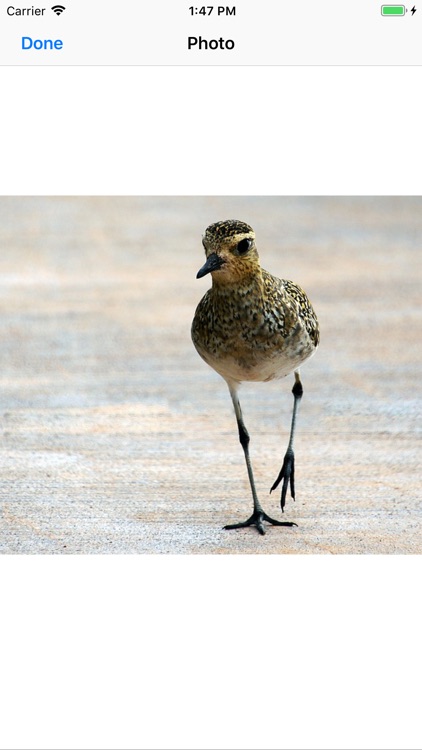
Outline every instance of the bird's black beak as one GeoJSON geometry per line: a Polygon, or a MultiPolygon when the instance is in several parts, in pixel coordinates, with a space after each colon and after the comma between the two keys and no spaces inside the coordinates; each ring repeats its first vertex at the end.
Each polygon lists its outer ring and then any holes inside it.
{"type": "Polygon", "coordinates": [[[222,258],[215,253],[211,253],[208,257],[205,264],[201,267],[196,276],[197,279],[203,277],[209,273],[215,271],[219,270],[222,266],[224,262],[222,258]]]}

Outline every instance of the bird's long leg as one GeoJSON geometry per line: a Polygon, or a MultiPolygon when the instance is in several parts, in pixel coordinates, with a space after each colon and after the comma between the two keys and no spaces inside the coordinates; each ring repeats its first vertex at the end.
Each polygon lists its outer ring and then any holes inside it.
{"type": "Polygon", "coordinates": [[[294,398],[294,403],[292,417],[290,436],[286,454],[285,454],[282,467],[276,480],[271,488],[270,492],[276,489],[283,478],[283,483],[281,493],[281,509],[284,513],[286,495],[289,484],[292,498],[295,499],[294,464],[294,438],[298,408],[303,394],[303,390],[298,369],[295,373],[295,383],[292,390],[294,398]]]}
{"type": "Polygon", "coordinates": [[[292,522],[280,522],[269,517],[264,511],[259,501],[256,490],[252,466],[249,453],[249,445],[250,439],[249,434],[244,423],[240,404],[237,393],[237,384],[229,383],[228,384],[236,416],[239,434],[239,439],[243,449],[253,498],[253,514],[244,522],[227,525],[223,528],[228,530],[247,527],[255,525],[261,535],[265,534],[264,521],[277,526],[287,526],[291,527],[297,525],[292,522]]]}

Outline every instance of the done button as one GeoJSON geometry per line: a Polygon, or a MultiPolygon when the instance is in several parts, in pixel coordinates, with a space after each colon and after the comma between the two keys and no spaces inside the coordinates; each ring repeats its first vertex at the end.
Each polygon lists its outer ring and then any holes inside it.
{"type": "Polygon", "coordinates": [[[59,39],[54,40],[50,39],[33,39],[30,37],[23,36],[22,39],[22,49],[25,50],[33,49],[38,50],[59,50],[63,48],[63,41],[59,39]]]}

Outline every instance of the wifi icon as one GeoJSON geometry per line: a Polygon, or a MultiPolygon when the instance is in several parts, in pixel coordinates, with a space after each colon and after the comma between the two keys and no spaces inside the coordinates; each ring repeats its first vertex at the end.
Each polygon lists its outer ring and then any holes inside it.
{"type": "Polygon", "coordinates": [[[65,6],[59,5],[54,5],[56,6],[52,6],[51,10],[53,10],[58,16],[66,9],[65,6]]]}

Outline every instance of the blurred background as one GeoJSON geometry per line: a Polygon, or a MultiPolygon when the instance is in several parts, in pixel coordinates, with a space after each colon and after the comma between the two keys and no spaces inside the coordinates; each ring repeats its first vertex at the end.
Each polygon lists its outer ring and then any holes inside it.
{"type": "MultiPolygon", "coordinates": [[[[149,197],[1,198],[0,199],[0,420],[0,552],[7,553],[418,553],[422,552],[421,454],[422,198],[149,197]],[[253,507],[227,384],[199,358],[190,340],[190,325],[196,306],[212,280],[194,278],[204,259],[201,236],[208,224],[230,217],[245,221],[255,228],[262,265],[274,275],[295,281],[306,290],[320,319],[321,345],[314,358],[302,367],[303,397],[297,425],[296,452],[296,503],[288,500],[283,519],[297,522],[295,529],[269,527],[264,538],[253,529],[225,532],[222,525],[246,519],[253,507]]],[[[280,518],[279,493],[267,494],[281,466],[287,444],[293,400],[291,376],[280,382],[243,385],[239,396],[251,438],[251,455],[261,501],[267,512],[280,518]]]]}

